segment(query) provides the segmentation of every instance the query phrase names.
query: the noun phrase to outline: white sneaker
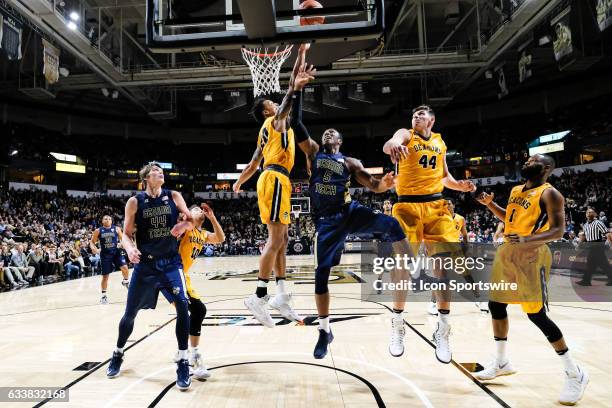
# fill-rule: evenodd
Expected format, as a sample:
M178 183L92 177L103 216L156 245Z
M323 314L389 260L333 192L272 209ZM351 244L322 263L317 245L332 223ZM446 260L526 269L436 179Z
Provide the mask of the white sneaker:
M484 314L488 314L489 313L488 302L475 302L476 307L478 308L480 312Z
M399 357L403 355L404 351L404 345L405 327L404 322L400 314L399 318L394 315L391 320L392 324L390 345L389 346L389 351L391 355L395 357Z
M291 294L278 294L271 298L268 302L269 306L279 311L282 316L289 320L297 322L302 322L302 317L297 314L291 307L289 303L291 299Z
M256 294L251 294L244 302L245 306L250 310L253 315L260 323L266 327L271 328L275 327L275 324L271 317L267 306L269 298L269 294L262 298L258 298Z
M474 377L480 380L491 380L498 377L511 375L517 372L513 367L509 361L500 366L496 359L486 366L483 370L473 373Z
M100 304L108 304L108 299L106 295L103 295L100 300Z
M437 302L430 302L427 307L427 312L431 315L437 316L438 314Z
M587 371L583 368L578 366L578 373L571 374L571 377L566 371L566 378L565 383L559 398L559 402L563 405L575 405L582 397L589 381L589 376Z
M190 367L190 371L192 371L194 378L199 380L208 379L211 375L204 364L202 357L200 353L191 354L189 359Z
M452 357L452 353L450 347L449 339L450 331L450 325L439 322L437 324L437 328L433 335L433 340L436 346L435 353L437 359L441 362L447 364L451 362Z

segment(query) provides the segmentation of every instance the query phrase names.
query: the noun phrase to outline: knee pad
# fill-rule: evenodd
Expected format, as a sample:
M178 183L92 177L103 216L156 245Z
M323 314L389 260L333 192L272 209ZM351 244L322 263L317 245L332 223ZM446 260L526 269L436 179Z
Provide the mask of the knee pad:
M494 320L502 320L507 318L507 304L493 301L489 300L488 304L491 315Z
M194 299L192 298L189 306L190 314L190 330L189 334L193 336L200 336L201 332L202 323L206 315L207 310L205 304L199 299Z
M527 314L528 318L538 327L551 343L558 341L562 338L562 333L556 324L548 317L544 308L544 306L539 312Z
M330 268L325 268L319 269L317 268L315 272L315 294L322 295L328 293L328 281L330 272Z

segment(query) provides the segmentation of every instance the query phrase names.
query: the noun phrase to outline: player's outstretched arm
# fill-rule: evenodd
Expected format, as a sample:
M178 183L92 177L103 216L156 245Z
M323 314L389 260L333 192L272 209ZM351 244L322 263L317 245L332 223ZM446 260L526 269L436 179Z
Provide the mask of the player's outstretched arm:
M138 205L136 197L132 197L126 202L124 221L124 230L121 242L127 254L130 261L135 264L139 263L141 252L138 250L134 241L135 223L135 218Z
M221 243L225 241L225 234L212 209L206 204L202 202L201 207L203 212L206 218L210 220L213 227L213 233L209 233L207 236L207 242L213 244L217 244Z
M301 67L305 64L306 53L309 47L309 44L301 44L299 48L297 57L290 77L289 86L290 88L293 87L295 79L297 76Z
M500 206L493 201L494 195L492 192L491 194L483 192L475 198L476 200L483 205L485 205L499 220L504 221L506 214L506 209Z
M237 181L233 184L232 188L233 192L238 193L242 191L241 188L242 184L249 180L257 170L263 158L263 154L262 150L260 146L258 146L253 154L251 161L247 165L243 170L240 175Z
M302 89L305 84L303 80L302 83L294 84L294 88L295 92L293 96L293 100L290 125L294 132L295 137L299 147L304 153L309 163L314 157L319 150L319 146L310 136L309 132L304 124L302 120ZM315 69L311 67L311 71L308 72L307 76L314 78Z
M89 244L90 248L94 254L98 254L100 251L101 250L97 248L96 244L99 238L100 229L96 229L93 233ZM120 239L121 241L121 236Z
M393 172L388 173L379 180L366 171L361 162L355 158L345 157L345 162L349 171L361 185L376 193L380 193L390 190L394 185Z
M304 63L299 69L294 81L293 86L290 86L281 104L278 108L273 123L274 129L280 132L285 131L286 121L291 109L293 102L293 95L295 91L301 91L307 83L314 79L314 75L316 74L316 70L312 65L310 66Z
M472 181L468 180L456 180L449 171L447 165L446 161L446 157L444 155L443 160L443 177L442 182L445 187L454 190L465 192L472 192L476 191L476 187Z
M548 219L549 229L543 232L537 233L529 236L523 237L513 234L505 235L509 242L518 243L538 243L542 244L560 239L564 236L565 227L564 198L561 193L554 188L547 188L542 194L541 201L544 205L546 209Z
M410 133L407 129L403 128L396 131L392 137L384 144L383 149L384 153L390 156L391 160L394 164L398 163L401 159L407 157L408 151L407 147L405 145L409 142L411 137Z

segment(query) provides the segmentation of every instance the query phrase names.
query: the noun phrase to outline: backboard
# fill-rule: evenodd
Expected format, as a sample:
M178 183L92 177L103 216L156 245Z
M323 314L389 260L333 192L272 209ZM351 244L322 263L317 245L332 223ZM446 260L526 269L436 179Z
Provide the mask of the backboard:
M375 48L384 32L384 0L319 0L324 8L318 9L299 10L300 0L215 0L209 1L165 0L147 0L147 28L146 35L147 45L152 52L173 53L206 51L221 58L242 62L240 48L271 46L309 42L313 44L307 60L317 66L327 65L334 61L362 50ZM324 24L300 25L300 17L319 16L325 17ZM294 55L284 65L291 66L295 60Z

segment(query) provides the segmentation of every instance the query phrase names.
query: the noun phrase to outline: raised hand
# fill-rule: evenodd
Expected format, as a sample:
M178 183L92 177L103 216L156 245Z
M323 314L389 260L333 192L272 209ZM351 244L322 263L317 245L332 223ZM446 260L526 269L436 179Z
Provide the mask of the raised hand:
M490 193L482 192L476 198L477 201L483 205L488 205L493 201L494 197L494 193Z
M390 172L386 174L381 178L380 182L385 188L385 190L389 190L389 189L393 188L395 183L394 172Z
M293 87L295 91L299 91L303 89L310 81L315 79L316 69L313 65L309 65L305 63L300 69L297 74L295 78Z
M476 191L477 188L475 184L470 180L458 180L457 182L460 186L461 187L461 191L466 192L472 192Z
M211 219L215 218L214 212L213 212L212 208L205 203L202 203L200 206L202 210L202 211L206 217L206 218Z
M391 160L393 164L397 164L400 160L407 158L408 154L408 149L405 145L398 144L395 143L391 145L390 156Z

